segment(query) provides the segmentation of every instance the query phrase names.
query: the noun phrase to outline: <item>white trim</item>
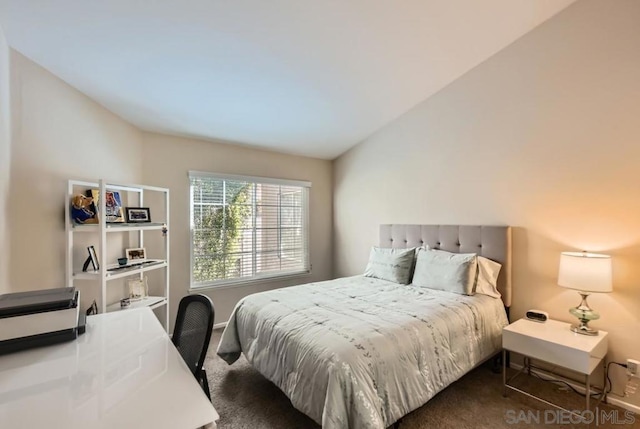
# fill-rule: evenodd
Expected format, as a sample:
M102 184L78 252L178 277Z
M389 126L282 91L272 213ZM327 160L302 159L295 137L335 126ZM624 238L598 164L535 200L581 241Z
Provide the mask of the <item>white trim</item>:
M296 186L310 188L312 187L312 182L308 181L294 180L253 176L238 175L215 173L196 171L189 171L189 179L203 177L214 178L226 180L234 180L241 181L264 184L272 184L284 186Z
M303 205L304 209L303 218L303 229L305 233L304 241L306 239L306 254L307 260L303 262L305 266L308 267L309 274L312 270L311 258L310 233L311 226L310 221L310 213L311 209L310 200L310 192L308 188L307 190L303 190Z
M222 329L226 328L228 321L224 321L226 322L221 322L213 325L213 328L214 330L223 328Z
M618 406L627 410L635 413L640 415L640 406L632 404L621 399L619 396L612 393L607 394L607 403Z
M191 286L193 283L194 252L194 234L193 211L194 206L193 201L193 188L189 177L188 183L189 199L188 213L189 225L189 263L190 261L189 270L189 285Z
M191 286L189 289L189 293L193 293L200 292L204 290L216 290L234 288L246 286L252 284L269 283L275 281L283 281L291 279L306 277L311 276L311 271L306 271L289 274L260 277L244 278L240 278L236 280L230 280L223 283L208 284L199 286Z

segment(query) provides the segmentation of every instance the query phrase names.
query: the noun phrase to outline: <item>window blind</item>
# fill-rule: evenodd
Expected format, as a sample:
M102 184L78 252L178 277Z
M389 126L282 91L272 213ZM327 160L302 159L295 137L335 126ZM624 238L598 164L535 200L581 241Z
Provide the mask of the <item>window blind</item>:
M235 176L190 172L191 240L191 259L192 287L209 286L310 272L308 229L308 196L310 183L306 182L242 176Z

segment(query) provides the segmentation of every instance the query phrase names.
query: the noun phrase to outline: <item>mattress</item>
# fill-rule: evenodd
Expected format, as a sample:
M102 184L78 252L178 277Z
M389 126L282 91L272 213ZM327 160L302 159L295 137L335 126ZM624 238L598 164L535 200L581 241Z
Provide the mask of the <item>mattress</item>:
M508 324L502 300L482 295L466 296L360 276L355 276L324 282L313 283L250 295L237 304L221 338L217 353L231 365L243 354L253 366L287 395L294 407L306 414L327 429L342 428L386 428L411 411L421 406L441 390L483 361L500 350L502 328Z

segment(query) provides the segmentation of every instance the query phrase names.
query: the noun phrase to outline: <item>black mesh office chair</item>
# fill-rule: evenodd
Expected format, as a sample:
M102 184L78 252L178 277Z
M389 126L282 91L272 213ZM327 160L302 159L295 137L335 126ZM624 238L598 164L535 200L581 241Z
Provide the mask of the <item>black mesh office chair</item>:
M206 373L203 366L209 344L213 326L215 313L213 304L210 298L206 296L197 294L195 295L189 295L181 299L178 311L172 339L173 343L205 392L211 400Z

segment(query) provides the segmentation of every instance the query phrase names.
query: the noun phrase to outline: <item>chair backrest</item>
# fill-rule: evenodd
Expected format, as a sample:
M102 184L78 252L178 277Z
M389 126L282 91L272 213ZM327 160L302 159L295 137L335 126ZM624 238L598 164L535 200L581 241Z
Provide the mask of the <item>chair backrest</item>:
M194 294L196 295L189 295L181 299L178 310L176 322L173 333L172 341L193 374L198 377L203 365L209 344L213 326L215 313L213 304L210 298L204 295Z

